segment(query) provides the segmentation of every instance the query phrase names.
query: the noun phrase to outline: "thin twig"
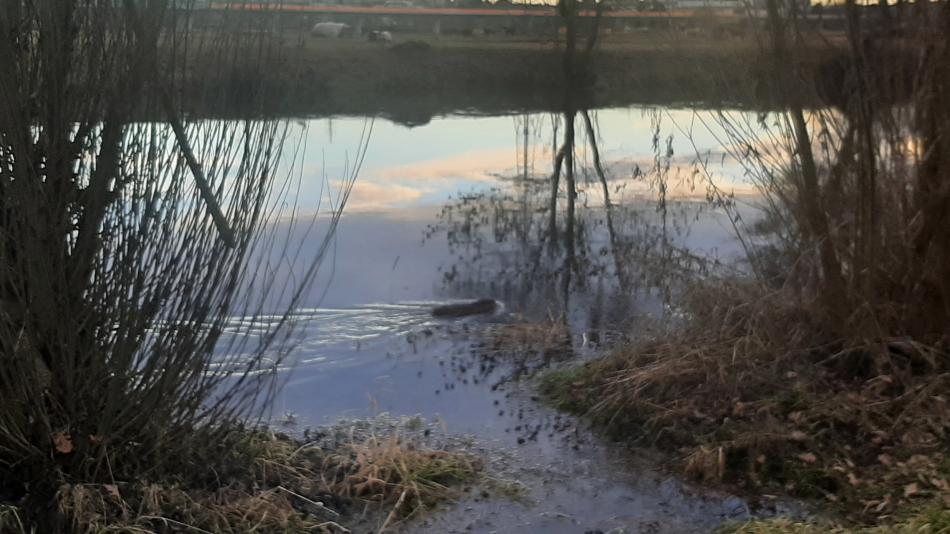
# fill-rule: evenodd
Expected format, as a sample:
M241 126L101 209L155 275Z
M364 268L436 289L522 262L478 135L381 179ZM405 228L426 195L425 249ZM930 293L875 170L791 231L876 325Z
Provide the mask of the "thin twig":
M215 534L211 532L192 525L161 516L153 516L149 515L147 516L141 516L140 519L160 521L166 524L166 527L170 523L175 525L189 529L205 534Z
M338 523L331 521L327 521L316 525L312 528L316 529L323 528L328 526L332 526L338 529L342 532L347 533L352 532Z
M335 517L340 517L339 513L331 509L321 502L314 501L304 496L290 490L282 486L277 486L276 490L277 489L283 491L327 512L331 515Z
M377 534L383 534L388 527L390 523L394 518L397 511L401 506L407 494L407 490L403 490L393 509L391 510L383 524L379 530Z
M165 88L160 87L160 99L179 146L191 171L200 193L208 208L214 223L224 243L230 248L234 248L236 245L234 233L220 207L206 179L200 164L194 155L180 119L174 108L170 95Z

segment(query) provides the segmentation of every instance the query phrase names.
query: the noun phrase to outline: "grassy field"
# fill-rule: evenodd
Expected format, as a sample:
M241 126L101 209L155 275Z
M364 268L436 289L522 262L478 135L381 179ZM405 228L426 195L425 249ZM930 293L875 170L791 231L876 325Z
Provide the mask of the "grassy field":
M267 82L280 85L283 98L274 106L277 112L300 116L327 115L380 115L411 124L425 123L436 115L460 111L491 113L518 111L554 111L562 109L565 95L560 42L551 39L537 40L509 37L474 37L395 34L393 43L371 42L363 38L320 39L299 31L281 34L281 57L269 70L274 74ZM758 47L752 38L687 35L662 29L604 36L591 58L594 79L571 95L579 107L692 104L756 107L755 91Z

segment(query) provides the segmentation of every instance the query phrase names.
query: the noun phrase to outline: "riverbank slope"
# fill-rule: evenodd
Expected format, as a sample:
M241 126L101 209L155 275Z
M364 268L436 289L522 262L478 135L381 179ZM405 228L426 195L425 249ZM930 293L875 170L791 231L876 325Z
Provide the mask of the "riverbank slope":
M381 116L410 125L427 123L434 116L463 112L482 114L562 110L565 97L561 46L558 42L495 37L445 37L397 34L392 43L371 42L360 39L320 39L304 33L281 33L279 57L271 59L266 80L242 79L239 66L210 87L224 83L275 88L280 97L264 104L274 113L297 116ZM692 36L660 29L603 37L591 59L594 78L581 90L575 90L572 99L582 109L657 104L747 107L760 107L756 94L759 48L753 38L729 36ZM206 112L224 116L244 107L240 101L219 98L221 90L206 90L207 97L197 99ZM204 74L211 70L199 55L193 67ZM235 92L243 99L254 91Z

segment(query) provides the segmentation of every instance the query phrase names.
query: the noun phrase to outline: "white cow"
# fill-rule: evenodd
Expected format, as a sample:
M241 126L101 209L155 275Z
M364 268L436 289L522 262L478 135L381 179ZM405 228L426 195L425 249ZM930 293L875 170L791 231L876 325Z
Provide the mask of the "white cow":
M334 38L338 38L342 36L342 34L350 29L350 25L344 23L328 22L321 22L314 25L311 30L311 35L315 37Z

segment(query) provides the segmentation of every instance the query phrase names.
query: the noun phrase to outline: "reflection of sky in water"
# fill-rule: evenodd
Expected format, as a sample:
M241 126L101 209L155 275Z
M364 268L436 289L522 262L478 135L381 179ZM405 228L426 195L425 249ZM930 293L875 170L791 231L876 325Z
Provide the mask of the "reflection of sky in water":
M372 134L363 164L332 246L313 290L303 299L306 306L334 306L442 298L442 271L458 260L449 253L444 235L423 243L424 228L437 221L438 210L450 197L507 183L498 177L521 174L524 116L479 117L456 116L437 119L422 127L410 128L381 119L374 122L361 118L313 119L291 125L295 132L307 130L296 159L299 179L286 193L288 202L296 197L298 222L315 212L328 213L326 197L339 195L341 181L350 174L363 131L372 123ZM711 111L619 109L592 112L598 134L600 151L611 181L611 201L617 203L645 193L650 198L649 178L632 179L635 167L649 174L654 164L654 122L660 119L659 146L665 154L667 138L672 135L671 192L704 197L704 185L692 190L684 185L693 174L697 152L708 154L708 166L726 193L748 191L740 166L722 154L723 131L710 131L717 123ZM728 216L714 209L692 224L683 244L698 254L714 250L729 257L736 247ZM552 114L529 114L528 171L538 177L549 177L552 166ZM579 115L576 122L579 205L603 206L601 188L594 175L583 120ZM293 229L293 243L303 247L304 256L316 249L327 227L321 217L310 233L306 224ZM287 262L275 256L270 261L278 277L287 277ZM283 211L282 224L289 224L290 211ZM559 139L563 134L563 123L558 128ZM277 236L289 230L281 227Z
M496 176L517 174L522 165L523 117L454 117L438 118L423 127L411 128L383 120L374 123L368 152L348 205L347 212L382 211L397 208L439 205L452 195L498 183ZM726 138L708 112L685 110L665 110L660 113L660 150L665 152L667 136L673 135L672 183L692 175L697 152L708 154L709 169L727 190L749 188L739 178L742 174L735 162L721 156L719 140ZM362 117L308 120L301 201L303 213L320 194L323 178L338 185L346 163L353 160L354 152L366 123ZM653 112L643 109L614 109L594 112L602 158L613 180L630 181L635 166L648 173L653 166ZM540 176L551 172L552 114L531 114L529 118L529 169ZM582 119L577 117L578 168L591 163ZM692 132L692 144L686 132ZM564 133L562 124L557 134ZM681 187L680 192L692 192Z
M440 207L460 193L511 183L500 178L522 174L525 115L493 117L454 116L437 119L422 127L410 128L387 121L358 118L314 119L291 123L291 141L285 148L285 155L295 155L295 179L279 185L283 201L297 204L296 216L286 208L274 223L271 241L261 248L253 261L260 261L268 277L279 281L277 289L255 288L253 296L275 304L285 301L287 288L300 280L330 227L322 216L312 226L307 222L312 212L328 213L326 198L338 196L341 182L351 175L361 141L372 126L368 149L344 216L312 288L304 294L299 304L305 308L320 308L320 328L338 333L351 330L364 333L401 331L391 320L398 315L390 305L424 301L412 315L425 318L431 302L450 297L504 297L479 288L478 294L462 295L444 291L443 273L457 263L471 260L450 251L444 232L424 241L425 228L436 221ZM668 138L672 148L670 179L674 193L703 196L703 186L694 191L675 185L684 177L692 177L697 157L706 157L718 184L727 191L748 191L740 165L723 155L722 143L729 137L720 129L713 111L617 109L593 112L600 153L610 176L613 203L647 192L650 179L633 179L635 167L650 175L657 145L661 154L666 154ZM719 209L689 210L673 217L689 230L671 236L672 241L696 254L709 254L728 259L738 252L729 216ZM549 177L551 170L556 114L528 114L528 169L534 177ZM582 116L576 118L579 205L602 206L601 189L591 171L592 159ZM304 362L338 361L353 343L368 341L347 335L326 337L309 332L302 353ZM518 243L507 243L485 253L514 253ZM644 222L656 224L653 208L641 206ZM590 234L593 245L604 239L603 228ZM736 112L732 115L754 125L753 115ZM558 144L562 142L564 124L557 124Z

